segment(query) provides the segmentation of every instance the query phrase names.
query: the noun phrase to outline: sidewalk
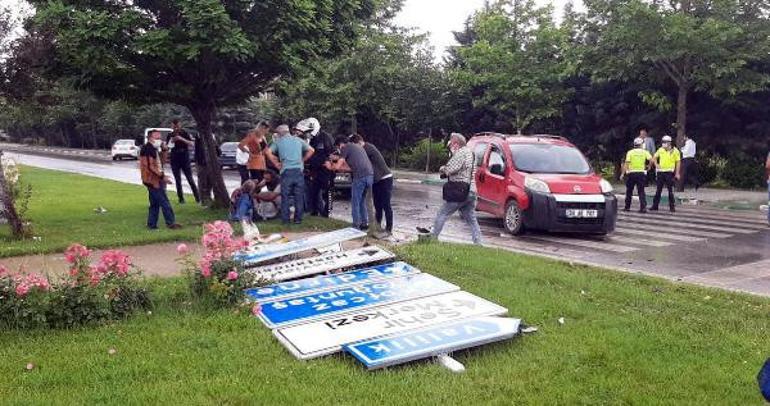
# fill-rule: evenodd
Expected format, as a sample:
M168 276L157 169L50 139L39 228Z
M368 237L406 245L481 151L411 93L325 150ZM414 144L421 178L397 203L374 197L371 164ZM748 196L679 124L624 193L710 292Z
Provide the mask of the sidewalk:
M759 191L706 188L699 188L697 191L693 188L689 188L680 193L675 192L675 197L678 204L705 204L726 209L741 210L758 210L760 205L767 204L768 198L767 192ZM655 186L645 188L645 193L650 206L654 197ZM616 194L621 202L625 197L626 189L624 185L620 186L616 186ZM668 205L667 193L664 189L661 200L661 204Z

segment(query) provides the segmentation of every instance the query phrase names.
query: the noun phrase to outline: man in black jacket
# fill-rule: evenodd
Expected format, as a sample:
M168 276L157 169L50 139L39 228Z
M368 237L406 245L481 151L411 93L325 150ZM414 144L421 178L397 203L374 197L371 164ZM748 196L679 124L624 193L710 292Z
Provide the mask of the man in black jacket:
M310 146L315 149L315 154L310 158L306 164L306 182L308 192L306 196L306 208L309 213L314 216L329 217L331 210L332 200L331 191L333 187L334 173L325 168L324 164L329 158L334 149L334 141L330 135L320 130L320 124L316 118L309 118L297 124L296 128L304 133L309 139Z
M172 127L173 131L168 135L167 144L174 143L170 153L170 162L176 186L179 203L185 203L183 186L181 177L183 172L187 180L196 202L200 202L197 186L193 177L190 160L190 148L195 146L192 136L183 129L182 129L178 119L172 120Z

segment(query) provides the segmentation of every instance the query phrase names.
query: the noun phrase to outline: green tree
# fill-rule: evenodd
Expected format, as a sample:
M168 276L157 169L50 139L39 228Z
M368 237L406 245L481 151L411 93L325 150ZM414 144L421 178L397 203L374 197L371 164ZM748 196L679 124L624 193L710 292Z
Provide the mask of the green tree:
M639 93L645 101L664 110L672 105L660 89L669 84L675 87L676 123L677 135L680 142L687 129L688 98L693 91L705 91L715 97L733 97L739 93L763 90L770 82L770 74L756 69L756 62L766 57L770 48L767 16L770 11L770 3L753 0L672 0L667 2L634 0L587 0L589 30L595 34L591 41L591 47L589 68L593 77L599 80L619 80L651 83L658 86L658 90Z
M89 89L99 96L138 103L169 102L187 107L195 120L205 148L208 162L217 162L216 147L210 136L215 112L218 107L239 104L254 95L271 89L276 80L321 57L338 53L350 44L360 23L376 15L377 0L310 0L249 2L230 0L154 0L130 2L63 0L32 0L37 13L30 27L31 35L47 39L53 50L47 73L55 77L74 77L78 87ZM230 203L219 165L207 165L207 171L217 204L224 205Z
M460 67L454 70L457 77L472 94L474 108L489 108L520 133L537 121L560 116L561 105L570 94L561 82L569 75L571 66L565 56L565 50L569 38L566 31L556 26L552 19L550 7L536 7L533 0L500 0L480 11L473 17L472 28L465 31L475 34L472 45L459 48L456 52L462 60L454 62Z

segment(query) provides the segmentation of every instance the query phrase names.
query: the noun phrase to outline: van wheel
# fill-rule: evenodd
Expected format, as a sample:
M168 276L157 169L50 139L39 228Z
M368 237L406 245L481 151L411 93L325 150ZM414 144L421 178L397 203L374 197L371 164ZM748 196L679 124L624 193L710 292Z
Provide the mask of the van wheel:
M510 234L517 235L522 233L524 228L523 225L523 220L521 211L516 201L512 200L507 203L505 214L504 223L505 228Z

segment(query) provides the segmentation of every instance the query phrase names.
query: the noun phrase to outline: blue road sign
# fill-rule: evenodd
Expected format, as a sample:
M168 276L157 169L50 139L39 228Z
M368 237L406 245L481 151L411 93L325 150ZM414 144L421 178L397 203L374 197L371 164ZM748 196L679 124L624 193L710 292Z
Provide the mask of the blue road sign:
M246 295L258 302L267 302L310 293L330 290L341 287L402 276L420 273L419 270L404 262L397 262L338 274L320 276L275 284L258 288L246 289Z
M291 241L286 243L272 244L265 246L258 246L253 250L246 250L238 254L234 255L234 259L243 261L248 265L253 265L270 260L294 254L313 249L325 247L342 242L364 237L368 234L360 230L353 228L346 228L331 232L315 235L307 238Z
M462 349L474 347L511 338L518 333L520 319L483 317L464 320L447 324L387 337L368 340L343 346L344 350L351 354L361 362L369 369L376 369L434 356Z
M460 290L457 286L428 274L420 273L373 282L342 287L329 291L309 294L283 300L279 300L263 303L260 318L270 328L282 327L364 308L451 292Z

